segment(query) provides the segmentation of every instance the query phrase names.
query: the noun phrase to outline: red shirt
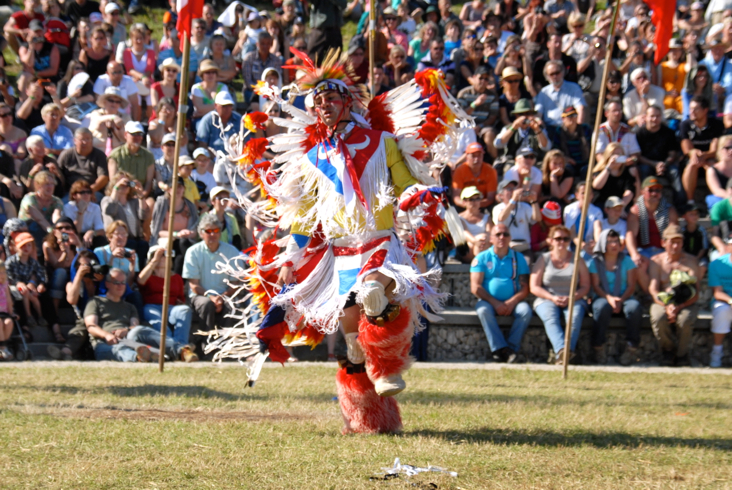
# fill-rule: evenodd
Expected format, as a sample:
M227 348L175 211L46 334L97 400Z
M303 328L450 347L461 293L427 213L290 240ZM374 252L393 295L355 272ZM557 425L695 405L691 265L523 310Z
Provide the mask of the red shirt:
M36 19L42 22L45 20L45 16L41 13L34 13L33 17L29 17L25 11L22 11L13 13L11 17L15 20L15 27L18 29L27 29L31 20Z
M647 245L643 245L644 248L650 246L654 247L663 248L661 234L660 234L655 220L653 216L649 216L649 227L648 225L649 242Z
M151 275L147 282L140 289L143 299L144 304L151 304L162 305L163 301L164 278L155 275ZM180 274L172 274L170 284L170 305L183 304L185 301L184 286L184 282Z

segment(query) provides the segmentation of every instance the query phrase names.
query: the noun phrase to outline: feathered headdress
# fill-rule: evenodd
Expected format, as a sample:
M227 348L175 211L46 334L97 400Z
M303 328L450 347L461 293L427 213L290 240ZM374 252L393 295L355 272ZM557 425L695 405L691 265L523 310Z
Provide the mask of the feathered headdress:
M282 68L300 70L305 73L295 82L302 96L311 92L314 96L323 91L334 90L353 99L359 103L365 106L368 97L365 86L354 81L356 76L347 55L341 53L340 49L330 49L320 67L316 66L314 62L304 53L290 46L291 53L302 61L303 65L286 65Z

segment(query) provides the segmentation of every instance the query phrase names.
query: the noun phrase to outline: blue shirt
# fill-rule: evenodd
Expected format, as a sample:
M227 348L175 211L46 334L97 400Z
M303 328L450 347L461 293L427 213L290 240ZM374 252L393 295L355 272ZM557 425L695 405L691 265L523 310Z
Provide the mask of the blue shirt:
M97 257L99 259L100 265L107 265L111 268L118 268L125 272L125 274L129 274L130 266L130 261L126 258L120 258L112 256L112 251L110 245L94 249L94 253ZM137 255L136 257L134 271L139 273L139 261ZM131 252L135 250L127 248L124 249L128 252Z
M230 259L242 255L235 247L227 243L220 242L219 247L216 252L211 252L205 242L201 241L190 247L186 252L184 262L182 275L184 279L194 279L199 281L205 292L214 291L219 294L223 294L228 288L227 281L233 279L224 274L216 273L218 263L224 263L226 259ZM191 290L190 297L197 296ZM241 267L245 264L240 263Z
M31 135L37 135L42 137L46 148L53 150L62 150L74 147L73 146L73 134L71 130L64 126L59 126L52 137L44 124L36 127L31 130Z
M726 294L732 294L732 263L730 254L726 254L716 259L710 264L708 272L708 287L721 287Z
M586 106L582 90L578 84L564 80L558 91L551 84L543 88L539 94L535 97L535 108L537 112L547 124L558 126L562 126L562 113L565 108L571 106L575 107L582 106Z
M224 142L221 136L221 131L220 127L215 127L214 122L217 126L221 126L221 118L215 110L203 116L197 125L196 140L204 143L215 152L219 150L225 153ZM231 116L228 122L224 132L227 139L231 136L239 133L242 116L236 112L232 112Z
M505 301L509 299L518 292L518 278L522 275L527 275L530 273L528 265L523 255L511 250L501 259L495 254L493 246L487 250L482 252L475 258L471 264L470 272L484 273L482 286L491 296L500 301Z
M620 296L624 293L627 288L627 275L629 270L636 269L636 265L635 264L628 254L624 254L623 260L621 264L621 279ZM606 273L609 291L605 291L606 294L613 295L615 284L615 271L606 271ZM589 267L589 272L597 275L598 271L594 257L590 262Z
M714 60L711 51L709 51L703 60L699 61L699 64L706 66L709 72L712 83L718 83L725 88L726 94L728 95L732 93L732 60L730 60L725 56L716 64Z
M165 60L169 58L173 58L179 66L182 66L182 56L175 56L175 52L171 47L160 52L157 59L158 67L162 72L162 65ZM199 58L195 51L191 49L190 51L189 64L189 73L197 73L199 64ZM180 70L177 76L177 82L180 83ZM196 75L197 82L199 79Z

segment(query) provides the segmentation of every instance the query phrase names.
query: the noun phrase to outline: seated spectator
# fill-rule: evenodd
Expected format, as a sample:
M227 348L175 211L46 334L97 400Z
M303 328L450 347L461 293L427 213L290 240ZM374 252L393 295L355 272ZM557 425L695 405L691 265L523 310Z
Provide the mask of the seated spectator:
M266 68L274 68L280 72L282 66L282 62L280 58L270 52L273 43L272 36L266 32L262 32L256 44L256 50L247 53L242 56L242 67L243 89L244 101L248 105L252 98L253 92L252 87L257 84Z
M145 200L141 196L142 186L126 172L119 172L110 181L107 187L107 195L102 200L100 204L105 231L116 221L124 222L129 235L125 246L136 251L138 257L146 257L149 247L148 242L144 239L143 224L150 216L151 211Z
M163 48L162 43L158 55L157 63L159 68L160 68L166 59L173 58L180 67L182 64L182 58L181 43L177 29L174 28L170 30L168 39L169 43L169 47ZM186 85L190 87L195 79L199 64L199 59L195 51L191 50L189 57L189 79ZM180 72L177 78L180 84Z
M93 27L91 32L88 45L80 51L78 59L82 63L87 67L87 72L95 85L96 80L107 73L107 66L113 53L109 48L106 35L102 27ZM99 93L104 93L102 89Z
M196 136L199 147L211 148L214 152L221 151L225 153L225 148L221 128L227 128L223 133L226 138L239 133L242 116L238 113L234 111L234 100L228 91L223 91L217 94L214 102L215 110L208 113L198 122Z
M475 244L475 237L490 230L491 220L490 214L483 213L480 208L480 203L483 199L482 193L474 186L470 186L463 189L460 196L461 201L466 204L466 209L460 215L465 237L467 243L464 248L464 253L458 250L460 260L465 263L469 263L473 258L472 249Z
M23 71L18 78L18 86L19 90L26 87L34 77L49 80L54 84L58 82L61 59L58 46L45 39L43 24L37 20L32 20L29 25L24 37L26 42L19 47L18 56Z
M162 79L151 84L151 103L153 107L153 121L157 115L157 108L160 101L164 98L169 98L175 100L179 100L179 93L180 85L177 80L178 75L180 72L181 68L173 58L167 58L161 65L160 70Z
M571 106L564 109L562 116L562 126L559 131L558 136L558 148L564 155L567 163L572 166L574 172L579 172L581 175L589 163L590 145L590 131L587 125L578 123L577 110Z
M549 234L550 252L543 253L537 259L530 277L530 292L535 296L534 309L542 321L554 352L555 364L563 365L563 351L566 347L565 330L561 325L562 313L566 322L571 322L570 361L574 357L583 319L588 308L584 298L590 292L590 280L589 273L584 261L574 262L574 256L569 249L572 234L565 226L553 226ZM572 312L568 311L570 286L570 280L573 274L574 267L579 267L578 276L578 285L575 295L574 308Z
M522 194L526 191L513 180L505 179L499 185L497 194L500 201L492 210L492 219L494 226L500 223L508 227L512 239L510 243L511 248L522 253L529 253L531 246L531 239L530 226L541 220L541 212L535 196L531 199L531 205L521 200Z
M713 335L713 344L710 356L709 367L716 368L722 367L723 349L723 344L725 336L730 332L730 326L732 322L732 272L732 265L730 261L732 257L729 253L720 254L720 256L712 262L709 271L708 286L712 288L714 292L712 310L712 322L711 331Z
M397 87L406 83L413 78L414 71L407 61L407 53L405 49L399 45L394 45L390 50L389 58L388 62L384 65L384 72L392 87Z
M688 159L682 175L682 182L688 201L693 201L699 175L715 158L718 148L718 138L724 133L724 126L721 120L708 116L709 106L704 98L695 95L690 105L690 118L682 122L679 128L679 136L682 152Z
M622 147L626 156L631 160L630 165L635 164L641 151L636 135L630 127L622 122L623 115L621 102L615 100L611 100L604 105L604 113L607 120L599 126L599 131L596 152L596 156L598 160L610 143L619 143Z
M162 195L165 190L171 185L175 154L176 138L175 133L167 133L161 140L162 155L155 161L155 174L152 197L147 200L149 206L154 206L152 199Z
M419 31L419 36L412 39L409 43L408 55L413 58L415 65L421 62L424 57L429 53L432 41L438 38L439 31L437 25L433 22L428 21L423 24Z
M105 280L105 274L102 272L108 271L108 266L101 267L96 256L92 251L86 250L80 250L72 263L70 270L70 281L66 285L66 300L77 312L77 316L82 317L81 313L84 309L88 301L94 296L100 293L100 284Z
M69 280L69 270L78 250L82 245L76 233L73 221L66 217L54 222L53 231L47 235L42 247L44 260L50 280L48 289L53 302L55 318L59 318L59 305L65 294L65 286ZM65 340L62 334L58 323L54 323L52 329L57 342L61 343Z
M214 187L216 187L216 182L211 170L213 167L211 153L207 148L197 148L193 153L193 157L195 161L196 168L192 171L191 178L195 182L202 199L208 203L211 198L210 194ZM265 136L271 136L267 134Z
M716 38L711 40L705 48L707 49L706 56L699 61L699 66L703 65L707 67L711 78L714 82L712 90L717 101L723 102L726 94L732 93L732 66L724 60L730 44L720 39Z
M522 89L523 76L515 67L505 67L501 73L500 84L502 88L502 93L498 100L499 108L500 125L505 127L510 125L516 118L513 112L517 103L521 99L528 99L528 93Z
M443 40L439 38L431 40L429 52L417 63L417 72L430 68L439 69L445 74L445 83L449 86L453 85L455 74L455 67L453 62L445 53L445 44Z
M683 251L695 257L698 261L698 270L700 279L705 277L709 263L707 256L709 247L709 242L706 231L704 227L699 226L700 213L698 205L693 205L686 208L683 216L684 220L684 225L682 226L683 240Z
M112 268L106 278L108 290L105 296L96 296L87 303L84 312L84 318L97 360L114 360L122 362L148 362L157 360L157 354L154 358L149 347L157 349L161 347L160 333L151 328L140 325L136 308L122 299L127 283L125 272L116 268ZM192 354L192 349L187 345L178 343L172 338L166 338L165 353L172 359L180 359L189 362L197 360Z
M661 238L668 225L678 223L678 214L675 208L662 197L662 186L656 177L647 177L642 184L642 193L628 213L626 242L629 253L639 270L638 277L639 283L645 291L648 287L648 277L647 272L650 258L663 252L663 243Z
M128 113L133 121L140 121L142 116L139 97L139 91L133 79L124 73L124 67L115 61L110 61L107 65L107 70L105 74L96 79L94 86L94 91L97 96L104 94L107 88L111 86L117 87L120 91L123 99L127 100L130 104L129 108L123 111Z
M699 64L691 68L690 72L686 75L685 82L685 87L681 90L682 102L682 120L688 120L691 115L690 106L692 99L696 96L702 97L707 100L708 106L712 109L711 114L714 115L716 114L714 102L715 98L712 88L714 84L706 65Z
M672 289L678 285L671 279L672 272L683 272L695 280L699 278L696 258L683 252L683 232L677 224L670 224L663 232L663 241L664 251L652 258L649 271L650 281L648 290L652 297L653 303L650 308L650 321L655 336L659 342L662 353L661 366L689 366L690 362L688 354L695 322L697 317L698 284L679 292Z
M207 59L211 60L219 69L218 75L221 82L228 84L232 81L237 74L236 63L233 57L231 56L226 48L226 40L221 34L215 34L211 37L210 44L210 52L207 57Z
M156 332L161 332L162 314L166 263L165 258L166 249L162 247L153 247L150 251L146 267L141 271L137 281L140 287L144 303L143 318ZM185 302L184 282L180 274L171 274L170 280L168 323L173 326L173 333L168 327L165 339L172 339L174 343L186 345L189 343L192 317L192 310ZM198 361L198 356L192 352L188 352L186 362Z
M107 158L103 151L93 146L93 135L89 129L81 127L74 132L74 146L62 152L58 160L58 166L64 178L66 189L70 190L77 181L84 180L92 192L95 202L100 202L105 188L109 181L107 165Z
M54 222L61 218L63 211L63 202L57 197L53 195L55 185L53 177L48 171L42 171L35 174L33 178L33 186L36 192L31 192L25 195L20 204L20 209L18 217L28 223L29 231L36 241L36 246L40 245Z
M8 344L14 331L15 323L19 318L14 312L13 307L13 299L8 280L6 265L4 261L0 260L0 321L2 325L0 329L0 360L9 361L13 360L14 356L8 348Z
M510 162L511 156L515 155L519 149L526 147L530 147L536 155L542 157L552 146L541 118L537 117L529 99L520 99L515 105L511 115L515 118L512 123L504 127L495 139L494 144L497 151L502 150L505 158Z
M165 246L167 239L173 238L173 249L176 253L173 270L179 275L183 270L186 250L192 245L197 237L196 230L196 224L198 220L198 211L194 203L184 198L185 182L182 177L178 177L178 184L176 188L176 194L172 204L175 210L175 218L172 231L168 229L169 206L171 206L171 199L172 185L167 189L164 194L156 199L152 218L150 243Z
M537 55L533 61L532 82L532 87L533 93L540 91L543 87L550 83L550 79L545 76L545 68L547 63L551 61L555 61L561 64L564 68L564 79L568 81L576 83L578 79L577 61L572 57L562 52L562 35L558 32L550 32L546 37L546 51ZM549 20L544 12L541 14L541 21L544 25ZM533 27L533 30L543 30L537 21L537 25ZM529 18L533 17L534 13L530 12Z
M464 188L471 187L476 187L483 197L480 203L480 208L486 208L490 206L494 203L497 183L496 171L488 164L484 163L483 158L484 153L482 146L478 143L470 143L466 150L466 157L465 162L458 167L454 172L452 176L452 186L454 190L454 197L455 205L461 208L467 208L467 205L458 197Z
M503 180L512 180L524 189L525 193L521 196L521 201L527 201L536 200L541 192L542 178L542 171L534 165L537 160L536 154L531 147L523 146L516 153L515 165L509 169L504 173Z
M201 218L207 214L215 215L218 220L222 225L220 241L232 245L238 250L244 249L244 243L236 217L231 213L226 210L229 203L229 191L219 186L215 186L210 193L211 204L213 209L208 213L201 214Z
M548 152L544 157L542 164L542 178L541 195L538 202L554 201L563 206L570 202L570 191L572 190L574 181L574 171L572 167L567 167L565 157L562 151L554 149Z
M593 198L592 189L589 190L590 194L589 198L590 202L585 220L584 236L580 239L578 236L580 227L581 213L586 190L586 181L578 181L575 185L575 191L576 201L568 205L564 209L564 225L571 233L575 246L584 247L584 251L583 255L587 260L590 258L595 245L594 234L594 223L603 218L602 210L598 207L592 204Z
M97 248L106 244L105 231L100 205L92 201L93 190L87 181L83 179L78 179L71 187L69 194L69 202L64 205L64 215L71 221L74 228L74 232L81 238L80 243L84 248L91 249Z
M156 160L161 159L163 151L161 147L162 138L167 134L177 134L177 126L178 116L176 110L177 102L165 96L159 101L155 111L156 119L150 121L148 129L148 149ZM181 137L180 152L181 155L188 155L187 147L189 140L188 132L186 129Z
M144 130L141 124L135 121L129 121L125 126L125 144L117 148L110 153L108 160L109 174L111 180L115 180L115 174L119 171L123 171L127 172L134 177L135 181L142 185L142 194L145 198L151 195L155 169L155 163L153 155L146 149L141 146L144 135Z
M54 194L61 198L64 195L62 175L58 168L56 158L52 155L46 153L45 145L41 137L37 135L31 135L26 141L28 153L28 158L21 163L19 171L20 180L29 191L34 191L33 177L38 173L42 171L46 171L50 173L54 184Z
M622 199L616 196L611 196L604 202L604 209L607 217L600 220L596 220L593 225L594 231L594 239L597 243L602 232L606 230L614 230L620 237L621 248L625 249L625 239L627 232L627 221L621 218L625 210L625 205Z
M555 128L560 127L562 123L561 116L565 108L571 106L575 108L578 114L578 123L583 123L586 104L580 86L573 82L565 81L564 76L565 69L561 61L548 61L545 66L543 72L550 84L542 88L536 97L536 110L542 118L546 125Z
M637 139L641 152L638 156L638 166L639 178L644 179L649 176L654 176L666 180L673 191L675 205L682 205L686 199L681 183L681 175L678 165L680 150L674 131L662 122L662 109L656 106L650 106L646 111L645 124L637 130Z
M528 278L530 270L522 254L508 248L512 237L507 227L498 223L491 231L491 241L493 246L485 252L481 252L472 262L470 271L471 291L478 299L476 309L492 353L493 359L499 362L514 363L521 346L521 341L532 316L531 306L524 301L529 294ZM496 320L496 316L510 316L515 317L507 340L504 336Z
M179 160L178 177L183 179L185 191L184 198L195 204L197 208L202 209L206 207L205 203L201 203L201 197L196 184L190 177L196 162L191 158L187 156L180 156Z
M19 295L22 299L23 306L25 313L25 325L32 328L40 326L48 328L48 323L43 316L39 296L46 291L47 278L45 269L31 255L35 253L35 240L29 233L20 233L15 238L16 253L9 258L6 263L8 281L14 296Z
M42 107L50 101L41 82L37 79L31 79L27 85L22 91L25 95L25 99L20 104L16 104L16 122L20 128L27 132L36 127L45 124L41 114Z
M549 250L548 236L550 228L562 224L562 211L560 205L553 201L547 201L544 205L541 210L542 219L535 223L531 227L531 250L535 256L537 252L545 252Z
M603 365L607 363L606 332L611 316L622 314L626 320L626 347L619 360L621 365L629 366L638 360L638 348L640 341L639 331L642 318L641 304L634 296L636 281L636 265L628 255L622 252L623 246L620 236L614 229L607 229L601 233L595 247L593 259L589 267L593 291L596 296L592 302L593 321L592 340L595 364Z
M122 63L128 76L130 76L136 83L141 84L149 89L151 86L154 74L156 70L156 54L154 50L146 46L147 28L142 24L135 24L130 28L128 36L130 41L130 46L123 50L122 59Z
M630 80L634 88L628 91L623 98L623 112L628 124L632 127L644 125L645 120L645 114L648 107L654 105L662 107L665 95L665 91L660 87L652 84L648 71L644 68L640 67L632 71L630 76Z
M220 242L221 224L215 216L209 214L201 218L197 229L203 240L192 246L186 251L182 277L187 280L190 291L190 303L197 316L202 321L201 330L209 331L224 324L224 316L231 310L224 297L230 297L235 291L231 284L234 279L224 274L213 273L217 270L217 265L238 256L240 253L234 246Z
M36 127L31 130L31 135L37 135L42 137L47 153L57 156L64 150L73 146L73 135L70 129L64 126L59 126L63 115L61 107L54 103L44 105L41 114L45 124L41 126Z
M129 102L123 97L119 87L110 86L105 89L103 94L99 96L97 101L99 108L91 112L86 118L88 122L88 127L93 136L93 146L98 149L104 152L105 156L110 155L112 151L125 143L124 130L126 123L130 121L130 115L123 111L128 107Z
M707 209L711 210L715 204L729 197L728 184L732 175L732 136L722 136L719 140L719 148L717 152L717 162L706 167L706 179L707 185L711 194L705 197Z
M108 245L94 249L94 252L98 260L100 265L105 265L111 268L118 268L125 271L130 285L124 295L125 300L142 310L142 299L139 292L133 290L131 287L134 283L135 278L140 269L140 261L135 250L126 247L129 235L129 231L125 223L121 221L114 221L106 230ZM106 286L102 285L102 292L106 291ZM146 260L145 256L142 261Z
M193 119L199 119L208 113L214 110L214 101L218 93L224 91L229 92L225 84L219 81L219 68L212 60L204 60L199 67L199 75L203 81L196 83L191 89L191 98L194 108Z
M599 162L593 174L592 187L594 191L594 198L593 202L597 205L603 205L612 196L620 196L625 207L629 207L639 192L640 184L636 167L632 165L630 158L625 154L625 150L621 143L609 143L598 160Z
M43 13L38 11L39 3L37 0L24 0L23 4L24 9L13 13L7 21L4 27L4 34L9 46L13 52L18 53L21 45L25 40L28 31L30 27L30 22L35 21L42 22L46 19Z
M18 127L14 124L13 111L11 107L6 102L0 102L0 132L3 136L2 144L0 146L17 160L23 160L26 155L25 142L28 136L27 132Z
M384 70L382 66L374 66L373 72L374 74L374 92L372 95L378 96L387 92L392 89L388 84L388 80L384 74ZM371 81L371 74L369 74L368 79L368 86L370 91Z

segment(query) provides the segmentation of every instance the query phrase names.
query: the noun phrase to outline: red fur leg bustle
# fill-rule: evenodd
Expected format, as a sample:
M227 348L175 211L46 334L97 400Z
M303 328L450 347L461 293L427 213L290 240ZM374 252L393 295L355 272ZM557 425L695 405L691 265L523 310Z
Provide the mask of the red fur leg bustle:
M345 368L340 368L337 373L336 380L338 397L345 426L342 434L357 433L397 433L402 431L402 424L398 404L393 397L381 397L375 392L373 384L365 372L349 374Z
M403 306L396 319L386 324L382 327L372 324L362 315L359 322L359 333L358 340L362 347L366 356L366 370L370 379L374 381L380 378L402 373L410 367L413 360L409 355L414 329L410 311Z

